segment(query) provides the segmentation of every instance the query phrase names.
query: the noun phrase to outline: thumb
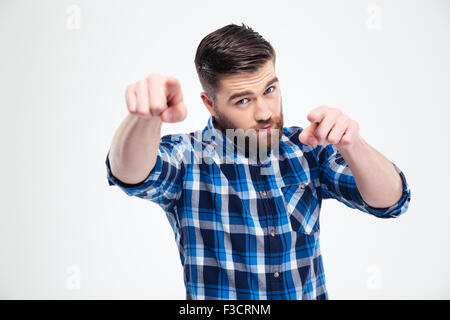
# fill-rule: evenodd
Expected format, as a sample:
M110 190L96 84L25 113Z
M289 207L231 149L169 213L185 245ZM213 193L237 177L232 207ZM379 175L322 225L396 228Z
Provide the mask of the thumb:
M168 122L170 123L183 121L186 117L187 113L187 110L183 100L183 96L180 82L176 78L172 77L167 77L165 90L166 88L167 103L168 107L161 114L161 120L164 122Z
M299 141L304 144L309 145L313 145L313 146L317 145L319 141L318 140L315 136L314 133L319 123L313 122L307 128L303 129L299 136Z
M186 118L187 114L187 109L183 102L177 103L179 104L169 106L161 115L161 121L171 123L183 121Z

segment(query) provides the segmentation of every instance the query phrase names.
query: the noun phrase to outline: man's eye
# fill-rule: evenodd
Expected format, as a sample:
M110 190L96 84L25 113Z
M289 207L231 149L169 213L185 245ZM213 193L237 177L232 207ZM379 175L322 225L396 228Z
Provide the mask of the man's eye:
M266 93L271 93L275 90L275 87L273 86L271 87L269 87L266 91ZM270 92L267 91L269 90L272 89Z
M235 104L240 105L244 104L245 103L241 103L241 102L249 99L245 98L240 100Z
M265 92L265 94L269 94L273 92L275 90L275 86L270 86L272 87L267 88ZM242 102L249 99L245 98L240 100L235 104L238 105L242 105L246 103Z

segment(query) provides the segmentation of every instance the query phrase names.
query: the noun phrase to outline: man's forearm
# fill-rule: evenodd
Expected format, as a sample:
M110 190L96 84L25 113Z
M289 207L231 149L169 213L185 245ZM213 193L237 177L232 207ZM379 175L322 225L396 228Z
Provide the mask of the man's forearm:
M384 208L389 207L395 204L401 199L403 187L403 183L401 177L393 165L389 160L363 140L359 134L359 124L345 114L339 108L333 108L323 105L316 108L307 115L307 119L312 123L300 133L299 139L302 143L312 145L325 145L332 144L336 146L351 170L355 180L358 189L364 201L371 206L377 208Z
M143 181L148 175L155 165L158 151L161 133L161 118L156 116L147 118L140 117L134 114L128 114L116 132L113 139L109 153L109 158L112 174L124 183L134 184Z
M343 147L337 148L345 160L352 172L359 191L365 202L371 206L377 208L383 208L392 206L399 201L402 195L402 181L400 176L392 164L389 160L359 137L353 144L347 147Z

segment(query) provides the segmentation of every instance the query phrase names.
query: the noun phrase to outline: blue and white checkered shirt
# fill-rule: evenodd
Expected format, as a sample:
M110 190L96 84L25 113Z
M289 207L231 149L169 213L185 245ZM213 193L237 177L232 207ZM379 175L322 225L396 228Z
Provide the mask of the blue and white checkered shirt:
M395 218L407 210L410 199L410 191L404 175L394 164L403 181L403 195L398 203L388 208L373 208L364 202L358 190L351 172L344 159L333 145L315 147L302 144L298 138L301 127L284 127L277 154L271 151L264 161L252 162L235 148L230 149L230 139L221 132L211 116L205 129L187 134L167 135L161 138L156 164L146 180L136 185L125 184L112 175L108 155L106 161L109 185L117 185L128 195L153 201L163 208L174 232L183 268L187 299L328 299L319 242L319 215L323 199L334 198L348 206L381 218Z

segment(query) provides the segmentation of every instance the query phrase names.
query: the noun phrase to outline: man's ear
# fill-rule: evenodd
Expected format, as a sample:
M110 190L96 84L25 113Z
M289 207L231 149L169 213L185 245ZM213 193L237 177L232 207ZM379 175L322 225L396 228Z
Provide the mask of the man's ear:
M201 94L200 95L203 102L206 107L211 114L212 116L216 116L216 110L213 102L208 96L206 92L201 92Z

